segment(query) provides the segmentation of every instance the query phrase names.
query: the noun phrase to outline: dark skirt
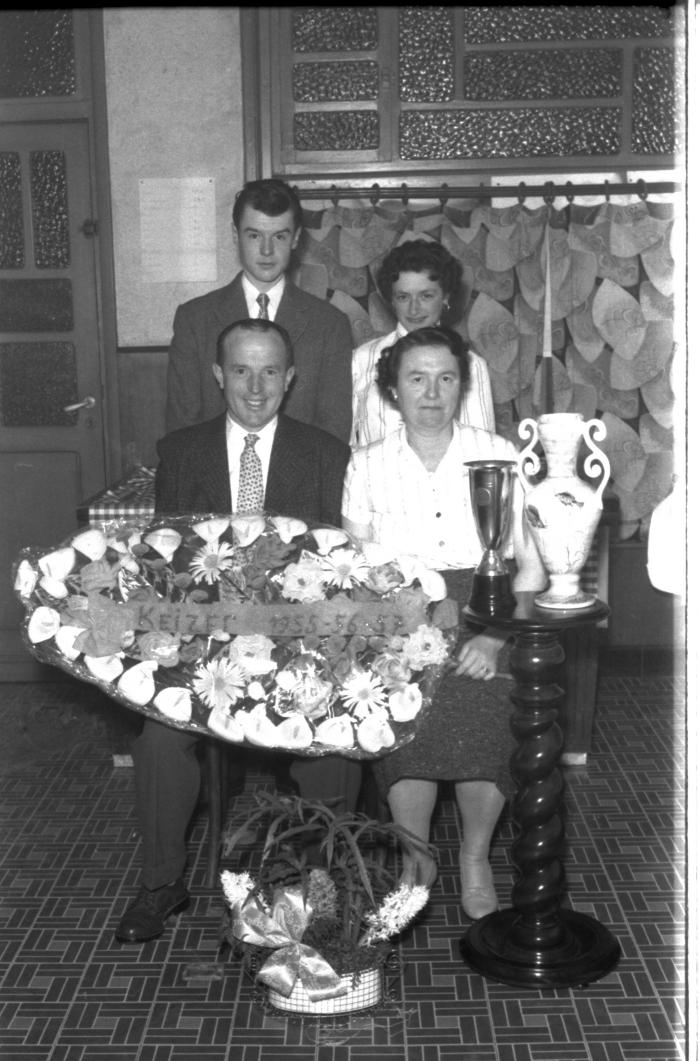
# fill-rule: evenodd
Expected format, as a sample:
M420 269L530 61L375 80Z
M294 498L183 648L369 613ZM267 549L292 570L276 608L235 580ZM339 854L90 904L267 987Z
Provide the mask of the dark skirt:
M487 682L447 672L438 688L431 704L424 712L415 737L410 743L373 763L378 786L384 795L392 783L405 778L454 781L488 780L493 782L507 798L515 791L508 764L516 745L510 729L510 721L513 705L509 697L514 683L507 677L497 677ZM448 593L462 608L469 600L473 570L442 571L447 583ZM498 674L508 674L508 651L506 646L499 651Z

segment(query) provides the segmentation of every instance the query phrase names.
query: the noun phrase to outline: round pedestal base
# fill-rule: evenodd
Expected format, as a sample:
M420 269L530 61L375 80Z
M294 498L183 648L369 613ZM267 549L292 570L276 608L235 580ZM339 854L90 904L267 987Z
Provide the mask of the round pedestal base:
M546 593L539 594L535 596L535 602L538 607L556 610L580 609L590 607L596 603L596 596L579 591L575 596L563 599Z
M562 925L561 943L551 948L524 947L511 942L513 926L522 918L513 908L488 915L473 924L460 941L460 951L465 963L487 978L509 985L532 988L551 988L582 987L605 976L614 968L620 957L620 944L603 925L587 915L568 910L560 910L559 915Z
M587 608L594 604L596 600L594 595L584 592L580 586L580 577L579 572L565 574L561 573L549 575L549 587L544 591L535 595L535 602L538 607L561 610Z

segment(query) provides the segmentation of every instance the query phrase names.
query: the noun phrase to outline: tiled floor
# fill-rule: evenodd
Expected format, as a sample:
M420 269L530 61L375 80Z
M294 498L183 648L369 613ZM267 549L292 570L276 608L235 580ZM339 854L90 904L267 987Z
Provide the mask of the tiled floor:
M621 942L622 958L616 970L586 989L520 990L484 980L460 961L458 944L466 923L459 907L455 812L449 799L441 800L435 831L442 871L425 915L402 942L392 994L378 1009L341 1020L292 1021L266 1012L252 984L228 961L219 980L189 980L196 962L215 962L223 904L219 893L205 889L205 814L198 816L191 839L193 905L156 941L138 948L116 944L112 933L128 896L137 888L139 871L130 768L113 766L113 754L126 751L131 718L118 718L90 687L70 683L0 686L4 737L0 848L0 1057L5 1061L436 1061L676 1061L684 1056L684 812L683 691L678 678L601 678L593 749L587 767L566 769L567 873L571 906L604 922ZM508 858L511 825L503 821L492 857L501 902L507 905L511 880ZM250 799L249 787L271 782L268 774L255 771L238 806Z

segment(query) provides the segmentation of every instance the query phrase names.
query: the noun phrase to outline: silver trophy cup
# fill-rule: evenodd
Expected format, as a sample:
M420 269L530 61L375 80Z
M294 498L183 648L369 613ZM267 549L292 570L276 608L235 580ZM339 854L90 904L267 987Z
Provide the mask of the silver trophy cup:
M480 540L485 551L474 575L469 605L472 610L494 617L512 615L516 602L512 590L510 574L498 552L508 533L512 509L512 493L516 462L505 460L479 460L465 462L469 480L471 506Z

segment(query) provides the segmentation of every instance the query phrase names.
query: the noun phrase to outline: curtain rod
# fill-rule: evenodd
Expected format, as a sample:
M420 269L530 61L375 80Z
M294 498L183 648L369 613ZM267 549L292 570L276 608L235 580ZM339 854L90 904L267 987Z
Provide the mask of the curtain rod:
M677 192L682 185L671 181L649 182L640 179L632 183L617 183L606 181L602 183L574 184L569 181L562 185L556 185L551 181L538 185L528 185L524 182L510 186L488 186L483 184L467 186L453 186L446 183L430 188L406 185L381 187L377 182L366 188L351 187L347 188L331 184L324 188L303 189L295 186L295 190L300 199L329 199L335 204L341 199L369 198L373 205L383 198L400 198L405 204L410 199L437 199L443 204L453 198L492 199L517 197L522 204L526 198L542 198L549 204L558 196L564 196L571 203L576 195L604 195L606 199L613 195L636 194L644 201L649 194L667 194Z

